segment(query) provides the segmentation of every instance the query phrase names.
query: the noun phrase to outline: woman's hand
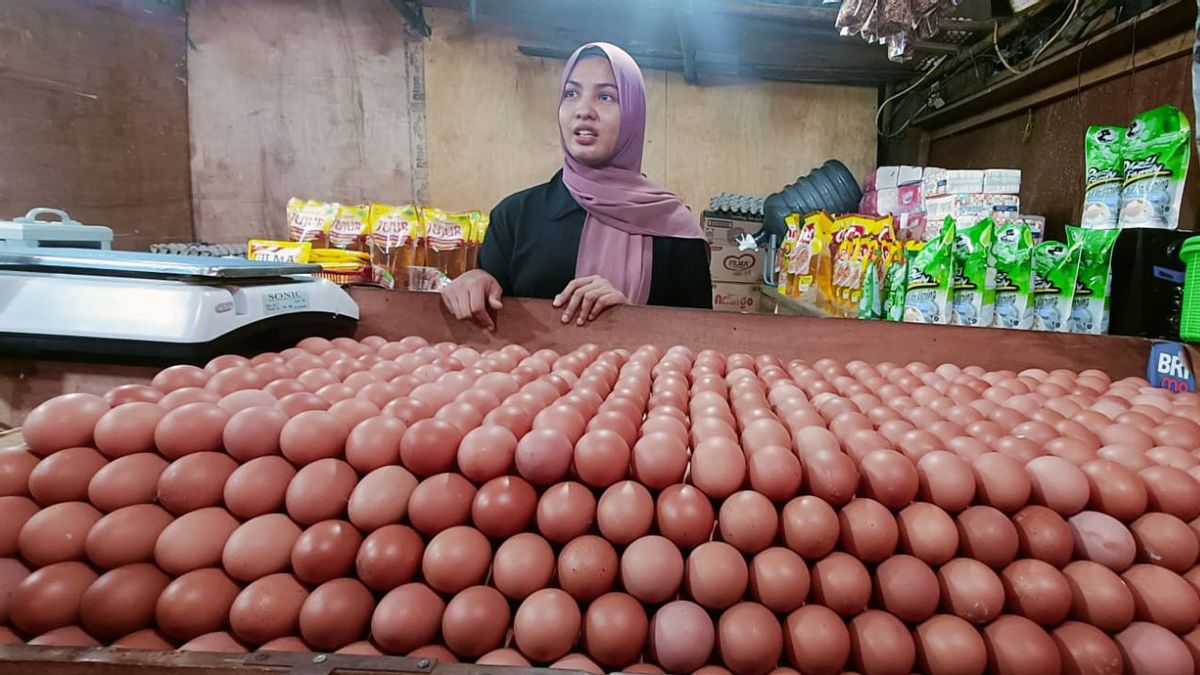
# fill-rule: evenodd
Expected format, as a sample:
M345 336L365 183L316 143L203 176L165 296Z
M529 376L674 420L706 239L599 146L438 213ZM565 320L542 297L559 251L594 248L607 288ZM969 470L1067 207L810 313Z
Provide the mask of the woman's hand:
M502 310L501 296L502 289L498 281L484 270L477 269L466 272L458 277L441 291L443 303L450 312L459 320L471 319L480 327L490 331L495 330L495 322L489 310Z
M599 276L590 276L574 279L554 300L553 306L565 308L561 320L565 325L573 320L580 326L598 317L602 312L611 307L628 303L628 299L606 279Z

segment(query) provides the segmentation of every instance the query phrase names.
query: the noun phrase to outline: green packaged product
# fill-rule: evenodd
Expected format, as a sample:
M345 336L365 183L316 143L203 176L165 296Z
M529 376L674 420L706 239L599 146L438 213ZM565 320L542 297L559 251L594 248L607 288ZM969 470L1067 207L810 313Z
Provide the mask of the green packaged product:
M1124 174L1123 159L1123 147L1126 131L1125 127L1109 126L1093 126L1088 129L1085 139L1085 164L1086 176L1084 204L1081 219L1081 227L1091 229L1117 228Z
M1080 259L1069 325L1070 333L1107 334L1110 312L1111 268L1112 252L1119 230L1089 230L1067 226L1068 243L1078 246Z
M965 326L992 326L995 297L995 267L992 249L994 221L990 218L985 218L971 226L957 229L953 246L954 270L951 303L952 310L951 324Z
M1120 228L1147 227L1166 229L1177 229L1180 209L1191 149L1191 137L1190 126L1184 113L1177 108L1168 105L1139 114L1129 126L1124 147L1124 179L1121 197L1119 224Z
M935 324L947 324L950 319L950 300L954 266L953 249L956 229L953 217L947 217L937 237L931 240L909 260L903 318L905 322Z
M995 301L993 327L1027 329L1032 326L1033 316L1030 305L1031 295L1033 238L1029 226L1023 221L1013 221L995 226L992 250L995 261Z
M864 266L863 273L864 275L857 314L858 319L879 319L883 317L882 300L882 283L879 278L880 272L880 267L875 255L870 255Z
M883 319L890 321L901 321L903 317L905 298L907 287L907 256L904 256L888 265L884 278L883 301ZM905 253L910 253L906 246ZM920 248L914 248L914 252Z
M1032 329L1053 332L1067 332L1072 308L1076 278L1079 266L1080 246L1054 241L1048 241L1036 246L1033 253L1033 316Z

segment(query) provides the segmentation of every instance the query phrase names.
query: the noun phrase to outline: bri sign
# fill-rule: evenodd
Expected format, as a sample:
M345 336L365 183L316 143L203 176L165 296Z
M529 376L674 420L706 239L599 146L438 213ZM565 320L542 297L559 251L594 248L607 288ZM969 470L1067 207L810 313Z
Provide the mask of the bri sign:
M1175 392L1195 392L1197 387L1194 372L1190 365L1188 355L1183 345L1179 343L1161 341L1155 343L1152 348L1147 369L1147 379L1152 386L1169 390Z

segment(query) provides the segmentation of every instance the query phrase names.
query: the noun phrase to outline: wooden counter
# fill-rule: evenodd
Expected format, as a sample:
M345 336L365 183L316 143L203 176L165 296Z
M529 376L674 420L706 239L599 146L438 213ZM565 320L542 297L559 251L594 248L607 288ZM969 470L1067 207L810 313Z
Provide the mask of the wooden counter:
M566 352L586 343L630 349L650 342L665 347L681 344L697 350L711 348L725 352L770 353L786 360L832 357L846 361L951 363L1017 371L1029 368L1101 369L1114 377L1143 376L1152 342L1141 338L1078 335L1024 331L917 325L860 320L760 314L741 314L653 307L620 307L609 311L587 327L561 324L560 313L548 301L506 298L495 333L485 332L469 322L456 322L443 308L437 294L397 292L363 287L350 289L362 311L357 336L378 335L393 339L415 334L434 342L448 340L485 349L515 342L532 349L548 348ZM119 384L148 382L157 369L137 366L10 359L0 359L0 429L18 426L34 405L62 392L102 393ZM1196 349L1190 349L1194 365L1199 361Z

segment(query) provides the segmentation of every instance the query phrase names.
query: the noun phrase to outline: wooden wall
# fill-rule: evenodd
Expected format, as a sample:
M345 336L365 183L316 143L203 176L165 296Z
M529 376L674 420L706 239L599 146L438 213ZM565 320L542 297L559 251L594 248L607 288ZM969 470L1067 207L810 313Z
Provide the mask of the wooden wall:
M489 33L477 35L463 13L437 9L426 10L435 35L428 41L405 40L402 20L385 0L308 0L288 3L245 0L190 0L189 32L196 47L189 60L194 205L198 236L211 241L240 241L255 233L283 236L284 203L291 195L333 200L424 201L449 209L491 209L504 195L549 179L561 162L556 120L557 85L562 62L521 56L515 39ZM875 162L874 89L752 82L700 87L688 86L679 75L646 71L650 111L645 171L676 192L698 212L718 190L771 193L829 158L840 158L859 176L870 170ZM422 112L429 128L426 136L419 130Z
M118 248L145 249L150 243L192 240L189 176L185 24L182 2L147 0L5 0L0 3L0 144L4 158L0 165L0 220L20 216L35 205L65 209L78 221L112 227Z
M189 0L188 5L189 34L195 46L189 60L193 197L197 234L207 241L238 242L254 236L286 237L285 204L293 196L345 202L368 200L406 202L418 197L421 151L411 138L410 93L420 94L420 76L409 77L404 21L386 0L307 0L299 2L248 0Z
M840 159L861 179L874 167L876 148L874 121L876 91L871 88L748 81L699 86L688 85L678 73L645 71L649 111L644 172L678 194L695 211L703 210L716 191L738 191L765 195L775 191L832 157ZM525 57L516 52L517 40L503 35L477 32L461 12L431 9L426 13L435 33L426 46L430 183L432 202L451 209L489 208L509 193L547 180L562 165L556 116L557 89L563 61Z

